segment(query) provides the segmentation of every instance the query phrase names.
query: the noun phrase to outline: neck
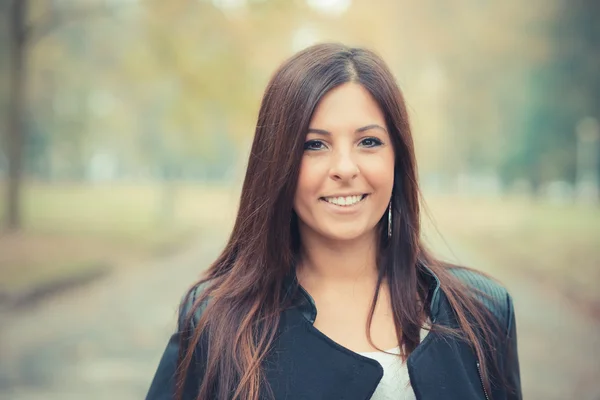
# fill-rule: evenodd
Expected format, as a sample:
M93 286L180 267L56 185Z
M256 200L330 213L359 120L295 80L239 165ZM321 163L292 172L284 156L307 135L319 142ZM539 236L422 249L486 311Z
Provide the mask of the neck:
M377 242L375 229L372 232L351 240L331 240L306 232L301 232L302 242L301 259L297 269L297 276L303 286L314 287L324 285L336 285L355 284L359 282L371 285L376 284L378 273L376 261L377 251Z

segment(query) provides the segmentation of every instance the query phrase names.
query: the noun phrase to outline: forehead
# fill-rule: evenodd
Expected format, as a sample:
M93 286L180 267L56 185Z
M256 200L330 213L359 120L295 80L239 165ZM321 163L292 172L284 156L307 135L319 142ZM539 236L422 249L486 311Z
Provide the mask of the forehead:
M346 83L329 91L319 102L312 117L310 124L310 128L316 128L336 131L353 130L359 127L375 123L385 127L385 119L381 109L375 100L368 91L362 85L355 83Z

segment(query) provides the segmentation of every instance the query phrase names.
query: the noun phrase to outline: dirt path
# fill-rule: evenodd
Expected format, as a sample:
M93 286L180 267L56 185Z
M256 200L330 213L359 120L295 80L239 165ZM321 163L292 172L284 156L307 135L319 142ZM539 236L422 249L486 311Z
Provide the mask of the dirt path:
M0 399L20 400L121 399L140 399L144 396L168 337L174 326L177 302L188 285L216 254L221 240L216 237L207 242L198 243L185 253L149 266L143 270L135 270L113 276L90 287L71 292L16 315L0 317ZM600 400L600 323L589 318L557 293L510 268L502 268L477 261L484 258L472 251L464 251L455 243L451 243L457 258L465 264L472 265L489 272L504 282L512 293L516 305L523 389L526 399L562 400L567 399Z
M215 237L206 242L197 243L184 253L148 266L109 277L88 287L64 294L45 303L23 311L18 315L0 315L0 399L14 400L125 399L140 399L144 397L167 340L175 325L178 302L188 286L208 262L214 259L222 241Z

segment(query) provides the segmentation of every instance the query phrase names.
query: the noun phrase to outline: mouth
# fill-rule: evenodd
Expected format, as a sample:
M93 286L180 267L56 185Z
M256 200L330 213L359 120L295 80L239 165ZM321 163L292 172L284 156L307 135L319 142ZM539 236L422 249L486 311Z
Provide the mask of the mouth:
M342 196L322 197L318 200L321 200L334 205L342 207L350 207L359 203L363 201L369 194L361 194L363 195Z

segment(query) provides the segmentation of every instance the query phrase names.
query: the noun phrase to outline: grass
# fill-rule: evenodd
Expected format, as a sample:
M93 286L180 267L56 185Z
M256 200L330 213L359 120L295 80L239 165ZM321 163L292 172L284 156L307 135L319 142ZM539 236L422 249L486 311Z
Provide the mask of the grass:
M142 266L148 258L177 248L191 238L210 229L227 229L232 220L237 199L235 190L229 188L172 184L169 188L157 185L109 184L98 185L29 183L24 187L23 200L23 230L20 234L0 235L0 292L16 292L78 274L84 274L93 268ZM0 208L4 209L0 199Z
M600 208L596 205L561 205L516 198L502 199L467 199L455 197L442 197L428 200L435 222L442 234L456 237L501 268L520 270L534 275L538 279L548 283L576 300L591 306L595 311L600 311L600 295L595 284L600 278Z
M150 184L144 185L118 184L90 185L29 183L25 189L23 202L24 230L21 235L0 235L0 290L19 290L104 265L116 267L142 265L147 258L177 247L195 235L229 230L235 213L239 189L215 186L174 185L168 188ZM469 199L446 196L426 199L436 224L443 235L457 238L499 267L519 269L533 274L579 300L600 306L600 299L595 282L600 279L600 208L595 206L555 205L523 199Z

